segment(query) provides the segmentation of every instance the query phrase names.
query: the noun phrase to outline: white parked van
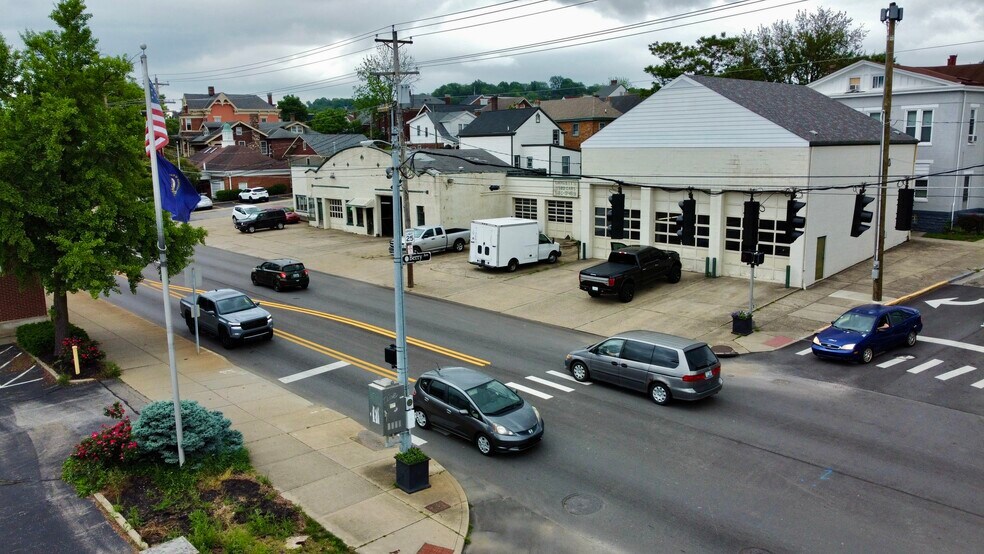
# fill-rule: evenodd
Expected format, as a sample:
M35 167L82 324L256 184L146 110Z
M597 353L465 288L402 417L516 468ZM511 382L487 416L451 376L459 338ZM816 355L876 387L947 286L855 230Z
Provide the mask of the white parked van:
M511 272L516 270L520 264L532 263L545 260L549 263L555 263L561 254L560 247L552 239L539 232L537 221L512 217L472 221L471 227L469 263L482 267L495 268L505 267Z

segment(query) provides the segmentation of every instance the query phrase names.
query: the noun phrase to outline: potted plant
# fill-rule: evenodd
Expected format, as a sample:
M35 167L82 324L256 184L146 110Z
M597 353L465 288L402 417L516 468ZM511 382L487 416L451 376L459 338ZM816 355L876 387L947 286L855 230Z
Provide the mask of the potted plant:
M410 447L407 451L399 453L394 456L396 460L396 478L397 486L406 493L413 493L430 487L429 480L429 457L416 447Z
M742 309L731 312L732 322L732 333L744 336L750 334L754 331L754 326L752 316L752 312Z

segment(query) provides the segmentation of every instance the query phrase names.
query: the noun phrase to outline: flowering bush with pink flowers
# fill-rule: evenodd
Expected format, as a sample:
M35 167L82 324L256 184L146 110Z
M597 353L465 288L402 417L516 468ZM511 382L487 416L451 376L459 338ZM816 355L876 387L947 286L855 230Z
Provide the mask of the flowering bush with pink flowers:
M118 401L104 410L104 415L120 421L111 427L103 424L98 432L94 432L77 445L72 455L76 459L96 462L106 465L121 463L129 461L137 455L137 444L132 438L132 430L129 417L125 416L125 410Z
M102 361L105 357L105 353L99 348L99 342L85 338L73 337L68 337L62 340L63 350L57 361L59 367L65 369L74 367L73 351L71 347L76 346L78 350L79 363L81 372L90 369L99 369Z

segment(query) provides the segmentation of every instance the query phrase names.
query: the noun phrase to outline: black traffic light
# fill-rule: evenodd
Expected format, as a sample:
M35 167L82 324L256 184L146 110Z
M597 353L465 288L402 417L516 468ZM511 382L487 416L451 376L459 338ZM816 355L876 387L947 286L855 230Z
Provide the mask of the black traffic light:
M759 202L753 201L746 201L744 204L744 216L742 222L741 251L753 251L757 250L758 233L759 225Z
M873 197L867 196L862 192L856 195L853 213L851 232L851 237L858 237L871 227L865 223L871 223L873 217L873 213L863 209L866 205L874 201Z
M912 222L914 203L914 189L905 188L899 190L899 194L895 227L895 230L910 231L912 227Z
M607 210L607 228L609 237L613 239L624 239L624 206L625 196L621 193L617 193L609 196L609 201L612 207Z
M681 214L677 216L675 220L677 228L676 233L680 238L682 243L691 244L694 240L696 232L696 201L692 198L680 201L678 204L681 209Z
M391 365L391 367L396 368L398 364L397 359L397 349L395 344L391 344L384 349L384 356L385 362Z
M805 226L806 221L805 217L797 216L797 212L805 206L805 203L790 198L787 202L786 210L785 227L783 235L783 239L786 244L792 244L798 238L804 234L802 230Z

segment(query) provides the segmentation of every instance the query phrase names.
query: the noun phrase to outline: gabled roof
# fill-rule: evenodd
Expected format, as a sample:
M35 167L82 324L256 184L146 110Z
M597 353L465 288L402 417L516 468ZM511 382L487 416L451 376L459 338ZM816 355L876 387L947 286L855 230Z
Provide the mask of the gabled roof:
M297 136L311 147L319 156L328 157L332 156L339 151L350 147L359 146L360 142L367 140L366 136L362 134L337 134L305 133Z
M620 116L621 112L616 109L609 103L593 96L584 96L576 98L570 98L540 101L540 108L552 119L556 122L567 121L596 120L610 121Z
M239 94L226 94L221 92L214 95L204 94L194 94L188 93L184 94L185 105L190 109L206 109L217 99L221 96L225 96L236 108L243 110L277 110L277 107L271 105L257 95Z
M620 87L624 87L620 83L616 83L611 85L605 86L601 88L597 92L597 97L604 99L610 96L614 91Z
M283 160L278 160L262 154L250 147L237 145L223 148L218 146L208 148L191 156L190 161L201 170L205 168L210 172L245 171L290 170L287 162Z
M458 112L465 111L470 112L474 110L473 106L461 104L446 104L443 102L438 103L428 103L420 109L436 112Z
M608 97L608 102L616 109L623 114L642 102L643 99L637 94L627 94L625 95Z
M729 100L751 111L807 141L812 146L863 144L879 144L882 136L882 125L877 121L857 111L806 86L703 76L684 76ZM916 144L917 140L893 128L891 143Z
M496 100L497 111L508 109L524 104L528 106L533 106L525 97L518 97L491 95L488 103L475 111L482 112L486 112L493 111L492 106L492 98L494 97Z
M485 112L461 131L458 135L462 137L487 136L498 136L513 135L517 129L536 113L542 110L538 108L526 108L524 109L509 109Z
M513 167L505 164L499 159L482 149L420 149L415 151L413 158L413 169L419 173L432 168L440 173L504 173L513 169Z
M977 86L984 86L984 63L978 64L968 64L922 67L895 65L896 68L917 73L966 85Z
M288 128L292 126L300 126L304 129L304 133L312 132L311 128L307 124L296 121L288 121L284 122L260 123L260 132L266 135L268 139L274 139L293 138L299 136L303 133L296 133Z

